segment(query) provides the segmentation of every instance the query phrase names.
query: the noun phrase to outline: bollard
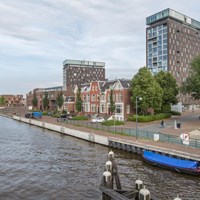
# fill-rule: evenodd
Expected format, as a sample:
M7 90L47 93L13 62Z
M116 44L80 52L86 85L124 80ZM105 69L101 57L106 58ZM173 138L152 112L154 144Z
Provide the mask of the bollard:
M150 200L150 194L149 190L146 189L144 185L144 188L139 191L139 200Z
M106 170L110 171L112 174L111 170L112 172L112 162L111 161L107 161L106 164Z
M175 119L174 122L174 129L177 129L177 123Z
M139 190L143 188L143 182L142 181L138 179L138 180L135 181L135 189Z
M114 152L112 151L111 150L108 154L108 158L110 159L114 158Z
M105 182L109 182L109 177L111 177L111 173L109 171L105 171L103 174L103 175L105 179L104 178Z
M179 195L177 195L177 197L173 200L181 200L179 197Z
M102 181L103 186L109 189L111 189L111 173L109 171L105 171L103 174L103 183ZM102 200L111 200L111 197L104 193L102 195Z

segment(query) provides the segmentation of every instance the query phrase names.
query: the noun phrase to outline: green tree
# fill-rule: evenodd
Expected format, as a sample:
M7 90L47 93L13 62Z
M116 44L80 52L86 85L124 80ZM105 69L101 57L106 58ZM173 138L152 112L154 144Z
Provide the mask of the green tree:
M63 106L64 100L63 93L61 92L59 93L58 94L56 100L57 106L58 104L59 109Z
M82 105L81 92L81 88L79 87L77 92L76 99L76 104L75 102L76 110L79 112L83 111L82 110Z
M47 110L49 105L49 101L48 94L46 91L43 98L43 106L44 110Z
M112 114L115 112L115 103L113 99L113 89L111 89L110 92L110 110Z
M32 103L34 108L37 108L38 104L38 100L35 93L33 95Z
M189 75L186 79L186 81L182 84L181 91L186 94L186 93L191 94L191 96L195 99L200 99L200 53L198 56L193 59L190 68Z
M4 106L6 104L5 99L3 96L0 96L0 106Z
M153 108L155 110L161 110L162 100L163 95L163 91L159 84L158 84L153 76L147 67L144 67L140 68L137 74L132 78L131 85L131 100L134 105L136 104L136 98L140 97L143 99L140 101L138 101L138 108L146 114L149 108Z
M171 104L173 104L173 105L178 103L177 96L177 95L179 91L178 86L176 82L176 80L172 75L172 74L168 72L161 71L155 75L155 79L160 86L163 90L162 105L162 112L169 112L171 109Z

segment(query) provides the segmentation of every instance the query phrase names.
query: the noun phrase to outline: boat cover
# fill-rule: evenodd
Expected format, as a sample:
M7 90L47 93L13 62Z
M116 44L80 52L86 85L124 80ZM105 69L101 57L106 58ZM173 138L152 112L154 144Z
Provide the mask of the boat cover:
M198 162L195 161L183 160L175 158L170 158L172 157L162 155L148 151L145 150L143 153L144 158L152 162L173 167L181 168L194 169L198 168Z

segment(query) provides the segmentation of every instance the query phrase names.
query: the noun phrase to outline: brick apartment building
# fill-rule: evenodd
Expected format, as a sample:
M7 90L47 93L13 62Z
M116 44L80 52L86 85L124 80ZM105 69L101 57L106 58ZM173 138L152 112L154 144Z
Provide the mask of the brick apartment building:
M62 92L62 86L56 86L58 87L44 88L37 88L32 91L30 91L27 95L26 93L26 98L27 106L33 108L32 100L33 100L35 94L38 101L37 110L44 110L43 105L43 99L46 93L48 94L49 104L49 110L56 110L57 108L57 106L56 99L59 93ZM65 99L65 96L64 97Z
M175 78L179 86L185 81L188 75L189 71L190 64L193 58L200 54L200 22L193 19L185 15L173 10L169 8L162 11L152 15L146 18L146 25L148 26L146 29L146 66L150 69L153 74L155 74L161 70L165 71L169 71ZM189 95L185 95L179 94L178 98L180 102L186 105L194 102Z
M5 106L10 107L22 106L25 105L25 101L24 100L23 95L2 95L0 96L4 97L6 105L5 103Z
M63 63L63 90L67 90L66 91L67 96L73 96L74 89L76 85L80 85L85 83L89 83L92 81L105 81L105 63L103 62L90 61L78 60L65 60Z

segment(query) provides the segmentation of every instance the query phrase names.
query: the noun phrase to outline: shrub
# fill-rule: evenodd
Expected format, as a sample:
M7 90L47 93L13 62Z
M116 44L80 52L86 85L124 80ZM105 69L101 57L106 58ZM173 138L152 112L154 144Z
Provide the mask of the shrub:
M170 111L171 115L179 115L180 117L181 113L180 112L174 111Z
M152 115L142 116L138 116L138 122L147 122L159 120L167 118L169 118L172 116L170 115L172 114L168 113L163 114L165 113L161 114ZM129 117L128 117L127 121L136 121L136 115L134 115Z
M84 116L76 116L71 118L73 119L71 120L88 120L88 117Z
M115 126L120 125L124 125L124 122L122 121L114 120L116 121L112 120L108 120L103 122L100 124L108 126L112 126L117 125Z

